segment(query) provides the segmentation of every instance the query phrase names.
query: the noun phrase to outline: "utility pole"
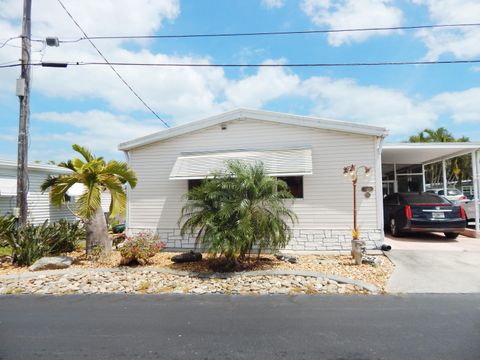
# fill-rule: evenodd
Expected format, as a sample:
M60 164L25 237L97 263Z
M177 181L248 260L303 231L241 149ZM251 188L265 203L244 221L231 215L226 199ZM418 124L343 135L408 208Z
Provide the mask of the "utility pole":
M30 96L30 81L31 43L30 39L31 35L31 0L24 0L23 7L22 36L21 76L17 81L17 93L20 104L19 119L18 150L17 163L17 196L16 201L18 220L18 226L22 227L26 225L28 208L27 198L28 192L28 128L29 124Z

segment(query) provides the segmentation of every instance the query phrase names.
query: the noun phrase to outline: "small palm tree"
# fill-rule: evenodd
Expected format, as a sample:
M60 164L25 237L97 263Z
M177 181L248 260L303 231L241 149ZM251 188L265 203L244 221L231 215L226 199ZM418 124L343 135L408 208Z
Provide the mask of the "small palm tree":
M295 213L285 205L285 201L292 197L285 182L267 175L262 163L251 165L238 161L227 162L227 169L225 173L216 173L212 179L204 180L200 186L191 190L187 195L189 201L184 205L179 222L182 236L196 233L196 239L211 253L223 256L229 261L233 262L244 259L247 254L256 246L259 254L265 248L273 250L286 246L290 238L291 233L289 224L298 221Z
M82 156L83 160L79 158L74 158L66 162L62 162L57 165L72 170L72 174L49 176L41 186L41 190L45 191L50 188L50 198L53 204L59 206L65 202L65 196L69 188L78 183L83 184L85 188L84 193L77 199L77 214L84 222L86 226L86 249L87 255L91 255L94 247L100 246L106 254L111 252L111 241L108 236L107 224L101 206L101 192L108 190L111 196L110 215L114 217L124 212L126 204L126 194L124 186L127 182L133 189L136 185L137 181L136 173L126 163L113 160L107 162L101 157L97 157L80 145L75 144L71 147Z

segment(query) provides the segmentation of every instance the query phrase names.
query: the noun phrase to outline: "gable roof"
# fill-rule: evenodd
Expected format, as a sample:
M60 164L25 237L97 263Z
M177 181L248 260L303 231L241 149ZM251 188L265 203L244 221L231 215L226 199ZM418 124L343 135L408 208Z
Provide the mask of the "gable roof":
M229 112L181 125L122 143L118 146L119 150L127 151L139 147L185 134L203 129L209 127L236 120L256 120L282 124L294 125L312 128L344 132L356 134L385 137L388 133L385 128L357 123L325 119L274 112L241 108Z

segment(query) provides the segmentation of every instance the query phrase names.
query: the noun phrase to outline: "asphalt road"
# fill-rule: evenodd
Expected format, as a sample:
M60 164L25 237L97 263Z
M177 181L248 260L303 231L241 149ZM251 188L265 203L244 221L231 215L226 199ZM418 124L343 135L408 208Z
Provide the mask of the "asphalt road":
M394 359L476 359L480 359L480 295L411 295L399 297L389 296L262 296L241 297L223 296L72 296L0 296L0 359L263 359L335 359L339 360Z

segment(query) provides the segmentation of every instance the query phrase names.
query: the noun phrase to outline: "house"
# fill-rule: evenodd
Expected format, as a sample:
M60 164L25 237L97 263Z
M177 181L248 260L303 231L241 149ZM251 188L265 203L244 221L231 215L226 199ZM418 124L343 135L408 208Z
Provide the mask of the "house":
M381 151L383 140L388 131L381 127L255 110L239 109L176 127L120 144L119 149L125 152L129 165L137 172L138 180L137 188L128 190L127 217L126 222L129 233L149 231L157 232L170 248L193 248L194 238L181 238L178 222L181 209L186 200L184 194L213 171L223 169L225 159L240 159L250 162L263 161L269 175L280 177L287 182L296 198L291 206L298 216L299 221L293 228L293 236L287 249L303 251L328 250L349 250L351 246L351 231L353 227L353 193L351 180L343 176L343 167L352 164L372 167L371 176L359 178L358 209L360 237L365 240L369 249L377 248L383 243L382 180Z
M67 192L66 203L59 208L50 202L48 191L42 194L40 187L44 180L50 175L54 176L62 174L69 174L71 170L53 165L29 164L28 167L29 187L27 199L28 203L28 221L33 224L40 224L47 220L54 222L63 219L70 221L74 221L79 219L75 216L76 203L76 199L83 193L85 188L82 184L74 184ZM16 205L17 183L17 163L12 161L0 160L0 216L9 215L13 215ZM111 198L109 191L104 191L101 195L101 204L103 212L108 215Z
M74 209L74 202L68 203L59 208L50 203L48 192L42 194L40 187L41 183L50 175L67 174L71 171L67 169L51 165L28 164L28 194L27 198L28 204L28 221L34 224L41 224L46 220L53 221L57 221L61 219L66 219L71 221L75 220L75 216L71 210ZM17 163L12 161L0 160L0 216L8 215L12 215L16 206L17 178L16 180L17 168Z

